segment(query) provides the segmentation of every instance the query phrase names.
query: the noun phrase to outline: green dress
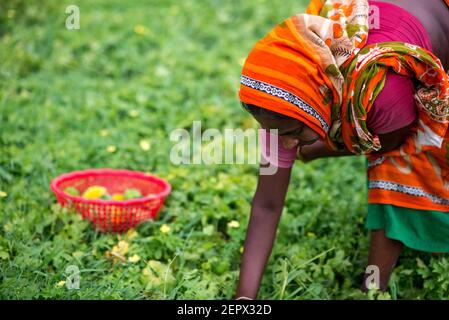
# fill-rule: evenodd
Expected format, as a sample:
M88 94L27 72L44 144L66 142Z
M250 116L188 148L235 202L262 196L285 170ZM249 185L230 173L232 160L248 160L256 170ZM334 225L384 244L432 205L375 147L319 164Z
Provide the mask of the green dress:
M368 212L365 224L366 229L371 230L383 229L388 238L398 240L408 247L417 250L429 252L449 252L449 212L445 212L430 210L420 210L401 207L393 205L377 204L368 204Z

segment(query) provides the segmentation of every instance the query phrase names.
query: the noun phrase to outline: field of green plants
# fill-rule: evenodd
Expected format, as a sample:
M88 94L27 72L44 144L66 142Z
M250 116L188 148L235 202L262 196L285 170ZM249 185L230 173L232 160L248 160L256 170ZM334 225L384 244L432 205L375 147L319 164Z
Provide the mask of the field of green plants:
M177 128L190 129L194 120L201 121L203 128L257 128L256 124L240 106L237 95L242 62L256 40L285 18L304 9L307 1L167 0L29 1L0 1L0 299L231 299L234 293L251 200L257 181L258 165L174 165L170 163L170 132ZM361 158L341 158L296 165L279 229L277 241L264 277L259 297L265 299L443 299L449 298L449 258L437 256L405 250L394 273L388 293L364 295L358 290L368 255L368 234L363 227L366 210L365 160ZM156 220L144 223L122 235L97 233L77 215L61 209L49 187L50 180L63 173L82 169L103 167L132 169L156 174L170 181L173 190ZM80 30L66 30L66 6L76 3L81 13ZM67 289L67 267L73 265L80 269L79 289Z

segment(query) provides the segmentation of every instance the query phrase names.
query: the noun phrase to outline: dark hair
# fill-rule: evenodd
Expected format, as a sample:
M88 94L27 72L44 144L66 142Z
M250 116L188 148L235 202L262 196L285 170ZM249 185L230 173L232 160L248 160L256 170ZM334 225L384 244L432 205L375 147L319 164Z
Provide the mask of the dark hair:
M267 109L256 106L257 105L248 104L241 102L243 108L247 111L253 115L256 115L266 117L273 119L279 119L283 120L291 118L289 117L284 115Z

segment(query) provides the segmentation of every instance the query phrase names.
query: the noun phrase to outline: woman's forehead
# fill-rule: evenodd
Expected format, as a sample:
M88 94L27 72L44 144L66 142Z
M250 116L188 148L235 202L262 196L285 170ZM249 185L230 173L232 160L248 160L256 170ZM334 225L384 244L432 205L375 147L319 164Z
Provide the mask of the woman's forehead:
M261 125L267 129L278 129L281 131L285 131L294 129L299 128L303 126L303 123L298 120L293 118L283 119L277 119L266 117L257 117L257 119L261 124Z

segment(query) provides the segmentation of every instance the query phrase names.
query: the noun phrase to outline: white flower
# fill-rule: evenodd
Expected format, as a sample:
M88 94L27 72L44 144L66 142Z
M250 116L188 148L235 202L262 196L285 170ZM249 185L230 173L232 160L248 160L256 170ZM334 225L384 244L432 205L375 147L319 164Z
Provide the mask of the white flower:
M129 116L133 118L137 118L139 116L139 112L138 111L133 109L134 110L130 110L129 112Z
M228 225L229 228L239 228L240 225L238 221L234 220L233 220L229 222Z
M130 257L129 258L128 260L133 263L135 263L139 261L140 259L140 257L139 256L135 254L136 255L134 255Z
M107 152L112 153L116 152L117 148L116 146L112 145L111 145L106 148Z
M150 150L151 146L151 144L149 140L144 139L142 140L141 140L139 144L141 149L144 151L146 151Z

